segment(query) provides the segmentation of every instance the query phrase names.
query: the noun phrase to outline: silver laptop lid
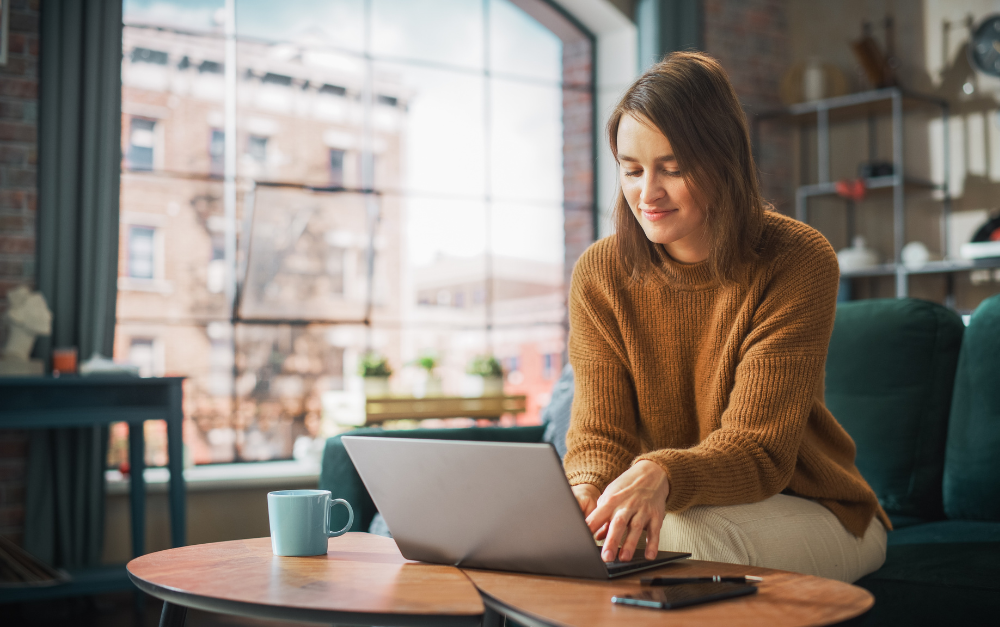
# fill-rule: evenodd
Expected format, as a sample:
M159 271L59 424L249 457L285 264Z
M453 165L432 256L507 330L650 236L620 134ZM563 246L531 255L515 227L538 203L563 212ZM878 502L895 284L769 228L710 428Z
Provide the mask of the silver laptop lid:
M343 443L379 511L383 516L404 558L459 566L607 580L608 573L578 505L570 489L557 454L549 444L505 443L343 436Z

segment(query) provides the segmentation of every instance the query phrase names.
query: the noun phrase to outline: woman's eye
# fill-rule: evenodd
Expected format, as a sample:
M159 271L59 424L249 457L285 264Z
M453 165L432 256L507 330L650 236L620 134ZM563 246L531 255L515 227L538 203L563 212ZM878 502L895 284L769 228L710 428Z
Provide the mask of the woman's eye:
M642 170L626 170L625 172L625 176L632 177L637 177L641 175L642 174Z
M676 171L664 170L665 174L669 176L675 177L679 177L683 175L682 174L681 171Z

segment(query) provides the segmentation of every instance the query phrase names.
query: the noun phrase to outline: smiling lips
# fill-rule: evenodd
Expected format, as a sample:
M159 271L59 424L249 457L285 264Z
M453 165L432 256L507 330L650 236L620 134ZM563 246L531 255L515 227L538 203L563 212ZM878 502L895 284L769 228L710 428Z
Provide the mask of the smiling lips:
M657 209L653 211L645 210L640 210L644 218L652 222L658 221L667 217L677 212L677 209Z

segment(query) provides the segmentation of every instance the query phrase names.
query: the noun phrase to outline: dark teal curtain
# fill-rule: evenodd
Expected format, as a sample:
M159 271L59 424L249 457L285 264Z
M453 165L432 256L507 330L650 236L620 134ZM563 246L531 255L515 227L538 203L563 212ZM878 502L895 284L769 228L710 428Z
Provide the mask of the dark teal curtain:
M703 16L702 0L638 0L635 5L635 17L637 25L640 63L640 71L644 71L671 52L683 50L701 50L703 45Z
M53 333L36 347L37 355L47 360L52 347L75 346L82 361L96 352L111 357L113 346L118 255L121 107L122 0L44 0L41 4L37 246L38 286L53 312ZM99 563L103 544L104 480L107 438L106 427L74 429L35 430L30 443L26 482L25 548L50 564L72 568Z

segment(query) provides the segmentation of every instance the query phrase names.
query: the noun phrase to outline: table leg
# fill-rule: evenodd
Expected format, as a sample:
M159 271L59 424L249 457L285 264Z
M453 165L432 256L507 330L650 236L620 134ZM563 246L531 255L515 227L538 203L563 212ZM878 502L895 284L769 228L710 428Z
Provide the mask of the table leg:
M186 619L188 608L183 606L173 604L165 601L163 605L159 627L183 627Z
M506 617L487 606L484 607L484 611L482 623L482 627L504 627L506 624Z
M131 526L133 557L139 557L145 553L145 492L144 469L144 422L129 422L129 453L130 475Z
M186 545L186 514L185 489L183 473L183 426L182 393L181 383L177 381L176 385L170 385L169 392L167 429L168 441L168 465L170 472L169 494L170 506L171 539L173 548Z

